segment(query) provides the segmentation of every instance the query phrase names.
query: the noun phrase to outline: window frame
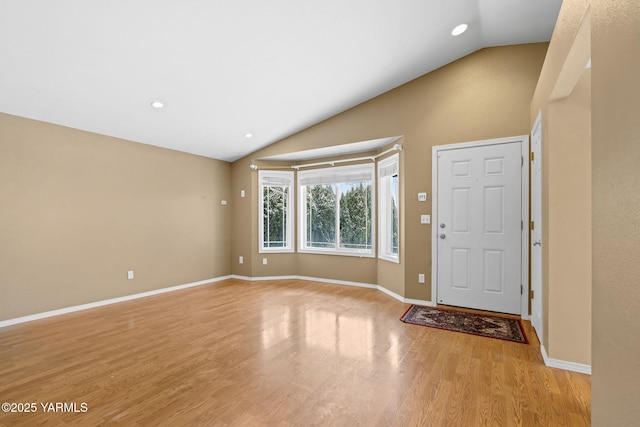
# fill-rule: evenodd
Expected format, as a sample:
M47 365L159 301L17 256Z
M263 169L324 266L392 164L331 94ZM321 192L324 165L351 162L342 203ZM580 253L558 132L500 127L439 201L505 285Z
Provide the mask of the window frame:
M295 201L295 176L293 171L260 170L258 173L258 226L259 230L258 253L291 253L295 251L294 244L294 222L295 220L293 208ZM287 200L285 232L286 234L286 245L283 247L264 247L264 187L270 185L263 183L270 178L277 179L284 181L283 185L276 185L289 188Z
M297 171L298 219L298 253L321 254L375 258L376 254L376 178L374 163L363 163L354 165L330 167L301 171ZM307 246L307 211L306 207L307 185L337 185L353 182L339 177L367 170L371 184L371 208L370 212L371 218L371 249L365 250L339 247L340 230L339 226L340 218L340 193L336 190L335 225L336 241L334 247L328 248L311 247ZM314 184L305 184L304 180L311 177L321 181Z
M378 208L379 212L378 231L378 258L395 263L400 263L401 216L400 166L399 154L396 153L378 162L377 167L378 189ZM394 176L398 177L397 199L398 223L398 253L394 254L390 249L391 245L393 229L391 222L392 218L391 213L391 198L392 194L391 185L391 181ZM395 173L391 172L395 169Z

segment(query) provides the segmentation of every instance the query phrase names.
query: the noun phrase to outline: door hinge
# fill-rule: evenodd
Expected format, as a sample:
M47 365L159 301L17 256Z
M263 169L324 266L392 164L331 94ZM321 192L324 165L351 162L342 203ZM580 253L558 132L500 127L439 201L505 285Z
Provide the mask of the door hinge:
M523 230L523 221L521 221L521 230Z
M525 165L524 164L524 159L525 158L521 157L521 166Z
M534 230L535 226L534 221L531 221L530 224L530 230Z
M534 152L530 152L530 160L533 161L534 161L535 155L535 153Z
M521 283L521 296L523 293L523 286Z
M530 299L534 299L534 290L530 290Z

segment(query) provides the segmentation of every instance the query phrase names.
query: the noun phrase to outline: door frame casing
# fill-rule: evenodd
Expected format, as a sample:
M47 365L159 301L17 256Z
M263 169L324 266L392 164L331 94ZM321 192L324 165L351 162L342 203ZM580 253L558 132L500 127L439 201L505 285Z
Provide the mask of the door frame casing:
M431 301L435 306L437 301L438 255L438 230L437 226L439 222L438 215L438 153L445 151L511 143L520 143L522 163L521 172L521 219L522 223L521 232L521 284L522 288L521 301L521 319L529 320L529 190L529 134L510 137L442 145L432 146L432 214L431 239L432 243L431 258Z
M543 304L542 281L542 267L543 247L540 245L540 284L539 295L535 295L535 297L531 303L531 316L532 325L538 336L540 342L543 342ZM542 112L539 111L531 131L531 149L533 153L533 137L536 132L540 132L540 152L535 155L539 156L538 161L542 163ZM539 303L540 313L540 318L541 324L536 328L534 324L533 308L535 303ZM538 204L541 210L540 221L535 223L535 227L539 227L542 232L542 183L541 181ZM531 189L533 190L533 170L531 173ZM530 264L531 269L533 266L533 253ZM532 202L534 195L532 190L531 195ZM532 289L534 285L532 282L530 285ZM530 209L534 209L532 205ZM530 213L533 217L533 212ZM542 182L542 176L540 178Z

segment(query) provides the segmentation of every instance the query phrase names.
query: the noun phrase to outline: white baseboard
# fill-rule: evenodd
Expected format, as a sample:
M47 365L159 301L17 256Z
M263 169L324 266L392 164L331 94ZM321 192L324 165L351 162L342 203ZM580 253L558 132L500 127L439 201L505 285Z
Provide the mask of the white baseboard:
M379 285L360 282L356 282L330 279L306 276L293 275L285 276L269 276L251 277L245 276L233 275L230 277L237 279L251 281L282 280L287 280L294 279L312 281L335 284L359 287L378 290L388 295L401 302L406 303L427 306L435 306L436 304L431 301L421 300L405 298L398 294Z
M366 288L377 289L377 285L360 282L356 282L339 280L321 278L306 276L295 275L277 276L259 276L253 277L236 275L232 275L229 277L236 279L250 281L257 281L280 280L290 280L295 279L300 280L315 281L327 283L344 285L351 286L362 287Z
M300 280L313 281L342 285L359 287L373 289L377 289L377 285L368 283L348 281L329 279L321 278L306 276L296 276L295 278Z
M124 296L65 308L48 311L6 320L0 322L0 328L31 321L55 316L84 310L131 300L183 289L203 285L231 278L231 276L223 276L216 278L208 279L176 286L158 289L141 293Z
M366 283L296 275L278 276L270 276L254 277L235 275L229 275L220 277L149 291L85 304L48 311L6 320L0 322L0 328L31 321L84 310L150 296L216 282L232 278L241 280L252 281L281 280L295 279L359 287L378 290L390 296L399 301L404 303L428 306L436 306L434 302L429 301L405 298L398 294L379 285Z
M405 298L398 294L394 292L379 285L378 286L377 284L376 289L390 296L399 301L404 302L405 302Z
M545 347L541 344L540 349L545 365L549 367L572 371L585 374L591 375L591 365L580 364L578 363L565 361L556 359L552 359L548 357Z
M378 290L395 299L404 303L428 306L437 306L434 302L430 301L405 298L398 294L379 285L365 283L295 275L281 276L270 276L254 277L235 275L228 275L219 277L140 293L59 309L11 319L0 321L0 328L31 321L79 311L160 294L217 282L228 279L236 279L250 281L283 280L296 279L359 287ZM572 371L591 375L591 366L572 362L549 358L545 348L541 344L540 349L545 365L549 367Z
M425 306L436 307L436 303L432 301L421 300L415 299L403 298L403 302L411 304Z
M237 279L247 281L256 281L279 280L284 280L295 279L299 277L297 276L288 275L280 276L266 276L256 277L236 275L235 275L228 276L233 279Z
M376 288L380 291L404 303L419 305L424 306L436 306L435 302L430 301L414 299L406 298L379 285Z

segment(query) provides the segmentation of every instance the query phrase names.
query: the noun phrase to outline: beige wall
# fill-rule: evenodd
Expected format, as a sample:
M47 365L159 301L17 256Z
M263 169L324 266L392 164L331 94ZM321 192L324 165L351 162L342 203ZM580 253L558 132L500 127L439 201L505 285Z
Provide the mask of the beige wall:
M249 162L245 162L245 168L241 168L235 163L231 169L231 199L230 203L232 219L231 224L231 257L232 272L234 274L248 277L252 275L252 268L253 252L249 249L251 246L251 236L257 233L257 219L252 214L252 209L257 209L257 201L254 203L253 199L257 199L257 195L252 187L252 178L257 179L257 174L250 173L246 173L249 169ZM239 264L238 259L239 256L243 256L244 260L244 264ZM245 197L241 197L241 191L245 191ZM257 189L257 183L255 185Z
M228 163L8 115L0 115L0 321L12 318L211 278L230 274L230 206L222 206L220 200L229 198L230 167ZM127 270L135 270L135 280L127 280Z
M379 283L407 298L430 300L431 228L419 223L420 214L431 214L431 148L436 145L528 134L530 129L529 106L547 47L545 43L484 49L479 51L248 156L232 164L234 199L243 187L251 187L250 200L234 204L233 216L244 222L234 224L234 241L232 249L233 272L253 276L298 274L325 277L369 283ZM401 180L404 209L401 213L402 235L402 262L399 266L378 260L290 254L284 255L269 254L269 268L262 268L261 261L251 263L251 269L246 266L246 258L261 259L257 251L257 173L250 170L251 160L271 155L398 135L403 135L403 175ZM428 203L418 203L417 192L425 191L429 194ZM426 274L427 284L418 284L418 273ZM245 266L237 265L238 255L245 256Z
M636 0L592 0L592 59L593 189L593 343L592 418L594 426L636 426L640 417L640 324L637 317L640 306L640 55L640 3Z
M548 337L545 341L545 347L550 358L591 365L591 259L592 255L591 236L591 91L590 73L582 64L583 73L570 95L563 99L551 101L548 106L548 139L542 142L547 151L546 175L550 184L546 200L549 212L547 225L549 240L545 247L548 252L548 305L547 312Z
M640 417L640 357L640 329L636 317L640 302L640 169L640 109L638 101L640 97L640 2L629 0L564 0L531 107L531 124L540 109L543 114L543 183L544 257L543 282L545 294L545 342L551 357L578 362L592 360L592 425L597 426L634 426ZM566 69L585 59L585 46L594 66L591 71L575 71L568 74L581 75L575 90L568 98L549 102L553 93L566 93ZM591 235L579 238L580 230L591 223ZM585 335L592 325L590 356L587 349L589 341ZM584 209L589 197L590 191L591 209ZM585 261L585 254L590 249L591 261ZM585 93L589 79L591 94ZM591 310L592 321L584 319ZM584 110L590 104L589 118ZM589 176L584 172L591 163Z
M590 267L591 263L591 241L588 231L591 227L590 196L590 80L584 76L585 66L589 57L590 26L587 16L589 1L573 0L563 2L531 105L530 118L532 126L539 112L542 112L542 221L543 265L542 285L543 293L543 344L550 358L590 365L591 358L591 309L590 305L591 291Z

